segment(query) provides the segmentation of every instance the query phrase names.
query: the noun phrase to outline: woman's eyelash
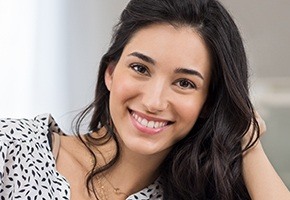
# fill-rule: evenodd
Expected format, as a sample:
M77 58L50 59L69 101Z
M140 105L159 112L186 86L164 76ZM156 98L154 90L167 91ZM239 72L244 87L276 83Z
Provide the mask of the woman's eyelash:
M187 79L181 79L176 81L176 85L182 88L183 89L196 89L197 87L195 83Z
M174 84L182 89L195 89L197 88L196 84L192 81L184 78L185 79L179 79L174 82ZM134 64L130 64L129 66L132 70L141 75L150 76L150 74L149 70L145 65L138 63L132 63Z
M135 71L140 74L149 75L149 71L147 67L141 64L131 64L130 67Z

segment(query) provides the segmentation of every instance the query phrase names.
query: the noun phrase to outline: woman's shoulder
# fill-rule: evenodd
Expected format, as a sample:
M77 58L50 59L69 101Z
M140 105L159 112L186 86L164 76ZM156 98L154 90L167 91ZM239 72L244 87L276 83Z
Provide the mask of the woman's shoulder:
M32 119L22 118L16 119L18 118L1 118L0 121L0 141L4 142L5 141L11 141L9 142L16 141L25 141L35 139L42 139L40 138L46 139L47 135L51 132L55 132L61 134L63 134L54 119L50 114L40 114L42 115L38 115Z
M39 115L32 119L18 119L6 118L0 119L0 181L4 184L0 189L1 197L5 198L16 197L19 199L25 199L29 196L33 199L37 199L41 197L43 199L52 199L53 196L69 196L69 185L64 177L57 172L56 165L51 149L51 139L48 137L54 132L62 133L50 114L42 114L44 115Z

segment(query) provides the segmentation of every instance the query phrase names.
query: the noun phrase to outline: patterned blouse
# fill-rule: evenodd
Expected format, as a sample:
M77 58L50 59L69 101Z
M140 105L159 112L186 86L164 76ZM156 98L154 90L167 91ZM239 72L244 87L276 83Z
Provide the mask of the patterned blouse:
M46 200L50 199L61 200L70 200L70 187L68 182L65 177L60 174L56 169L55 157L52 151L52 143L51 134L54 133L63 134L54 120L48 113L43 115L40 115L31 120L25 119L0 119L0 200L39 200L37 199ZM126 200L162 200L163 198L160 182L157 180L152 184L138 192L129 196Z

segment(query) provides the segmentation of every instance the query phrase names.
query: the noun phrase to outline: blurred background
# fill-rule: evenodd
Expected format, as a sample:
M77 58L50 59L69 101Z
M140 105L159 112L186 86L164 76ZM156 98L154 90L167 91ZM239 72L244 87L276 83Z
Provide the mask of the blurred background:
M65 132L71 133L71 121L75 115L91 102L93 97L99 61L102 55L106 50L110 41L112 29L128 0L40 0L0 0L0 117L31 118L42 113L51 113ZM251 95L253 102L267 124L267 134L262 138L263 145L272 163L286 184L290 189L290 69L289 65L290 61L290 0L245 0L241 1L235 0L221 0L234 18L241 31L245 44L251 70Z

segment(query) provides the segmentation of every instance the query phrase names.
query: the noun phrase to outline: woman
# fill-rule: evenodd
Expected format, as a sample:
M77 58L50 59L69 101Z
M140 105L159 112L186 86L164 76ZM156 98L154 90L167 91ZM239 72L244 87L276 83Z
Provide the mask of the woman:
M271 166L264 153L259 140L260 131L248 93L248 83L247 62L240 34L231 17L219 2L214 0L131 0L122 14L114 33L111 45L101 60L94 102L77 119L77 136L63 136L54 121L47 115L39 116L34 120L2 120L1 140L1 187L0 192L2 199L147 199L221 199L225 200L236 199L290 199L288 190ZM88 134L83 135L79 134L82 121L92 111Z

